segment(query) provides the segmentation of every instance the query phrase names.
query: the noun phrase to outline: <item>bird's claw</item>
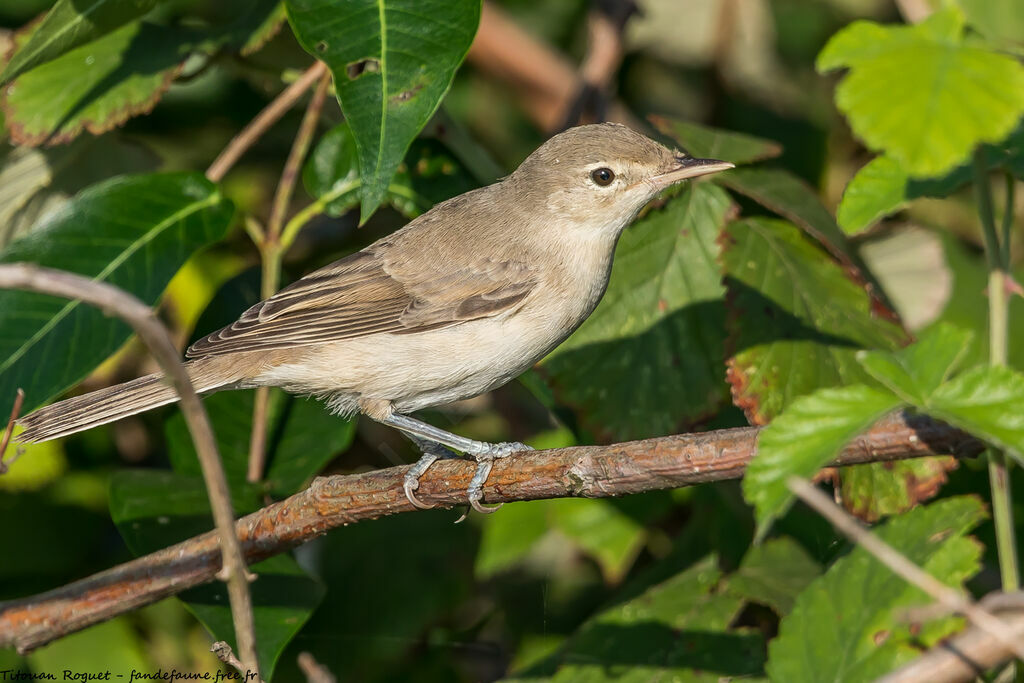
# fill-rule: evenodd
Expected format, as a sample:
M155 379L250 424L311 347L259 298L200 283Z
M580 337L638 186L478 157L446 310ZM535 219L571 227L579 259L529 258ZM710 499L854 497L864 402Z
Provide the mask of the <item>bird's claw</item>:
M477 461L477 468L468 488L468 501L471 508L483 514L492 514L502 507L503 502L491 507L484 506L481 501L483 497L483 488L492 469L494 460L506 457L514 453L533 449L525 444L517 442L502 442L504 443L489 444L487 449L471 456Z
M431 509L435 505L424 503L417 498L414 493L419 487L419 479L434 462L443 456L435 448L429 451L424 451L418 461L411 466L404 477L403 488L405 494L409 502L415 507L419 509Z

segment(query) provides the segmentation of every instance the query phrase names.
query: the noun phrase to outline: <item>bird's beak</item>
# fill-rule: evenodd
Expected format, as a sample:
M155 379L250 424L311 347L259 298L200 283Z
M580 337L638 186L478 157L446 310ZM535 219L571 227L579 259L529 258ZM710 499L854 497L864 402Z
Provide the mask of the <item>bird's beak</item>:
M652 177L652 181L661 188L670 186L682 180L735 168L733 163L710 159L700 159L687 156L676 156L677 166L666 172Z

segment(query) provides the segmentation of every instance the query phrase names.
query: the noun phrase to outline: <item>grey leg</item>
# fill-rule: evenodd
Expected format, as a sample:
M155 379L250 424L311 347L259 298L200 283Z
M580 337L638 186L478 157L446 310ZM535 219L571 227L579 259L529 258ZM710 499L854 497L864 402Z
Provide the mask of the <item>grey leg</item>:
M427 441L461 451L479 464L468 489L468 499L472 508L483 513L492 513L501 505L491 508L484 507L481 503L484 485L493 465L493 460L505 457L513 453L532 449L524 444L516 442L506 442L494 444L472 440L446 431L405 415L393 414L381 422L399 430L411 437L415 442ZM407 496L414 505L423 506L409 494L418 486L418 479L440 455L424 451L424 455L413 467L406 479L405 488ZM414 474L415 485L410 483L409 476ZM429 454L434 456L428 460Z
M421 457L407 472L404 478L403 489L409 502L419 509L431 509L434 505L422 503L413 493L419 486L419 479L436 460L457 457L453 452L438 443L407 434L405 434L417 447L421 452Z

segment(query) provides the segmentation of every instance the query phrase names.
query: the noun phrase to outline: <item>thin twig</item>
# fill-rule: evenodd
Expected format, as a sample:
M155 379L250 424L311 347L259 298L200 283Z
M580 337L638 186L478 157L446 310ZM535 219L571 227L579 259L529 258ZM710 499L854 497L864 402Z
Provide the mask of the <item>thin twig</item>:
M307 683L336 683L336 678L326 667L321 664L308 652L301 652L297 658L297 664L306 677Z
M260 249L263 267L262 272L261 294L263 299L270 298L278 290L284 248L281 242L282 227L294 190L301 166L315 133L331 79L330 72L324 71L320 77L317 88L307 108L292 146L275 193L266 230L262 232L262 240L256 244ZM254 483L261 481L265 465L270 393L268 387L258 387L254 399L253 417L247 471L247 480Z
M149 307L132 295L112 285L75 274L22 263L0 265L0 288L25 290L78 300L114 314L129 324L148 348L179 396L181 408L197 451L217 530L214 537L221 551L210 567L216 572L220 568L228 587L232 615L241 654L251 670L258 671L253 616L246 564L238 538L233 532L235 523L227 481L219 457L213 432L206 412L180 359L169 332Z
M12 435L15 424L20 414L21 409L25 396L24 392L21 388L17 388L15 398L10 416L0 443L0 474L6 473L7 468L4 462L4 457Z
M249 681L254 677L258 677L258 671L254 676L252 671L246 669L242 662L235 656L230 645L225 641L217 641L211 645L210 650L220 661L235 669L238 673L242 675L244 681ZM254 683L263 683L260 679Z
M824 517L838 530L864 549L899 576L954 612L963 614L966 618L1010 649L1019 657L1024 658L1024 644L1010 626L992 614L975 604L963 593L943 583L914 563L904 555L872 533L857 520L834 503L810 482L798 477L790 477L787 481L788 488L808 505Z
M664 437L604 446L588 446L523 453L496 461L484 488L486 502L506 502L564 497L607 497L740 478L756 450L759 428L743 428ZM39 647L59 637L211 580L216 570L216 536L205 534L46 593L0 603L0 648L15 647L22 652ZM339 526L415 510L404 494L402 484L407 466L356 474L316 478L309 488L239 520L235 526L248 562L255 562L286 551ZM885 418L847 446L833 465L838 466L949 454L965 457L977 455L984 446L970 435L928 418L896 415ZM436 462L421 479L417 495L423 502L448 507L466 504L466 490L476 468L472 462L456 459Z
M326 71L326 65L322 62L318 61L304 72L302 76L283 91L254 118L247 126L234 137L209 167L206 173L207 178L214 182L219 182L227 172L250 147L278 120L292 107L295 103Z

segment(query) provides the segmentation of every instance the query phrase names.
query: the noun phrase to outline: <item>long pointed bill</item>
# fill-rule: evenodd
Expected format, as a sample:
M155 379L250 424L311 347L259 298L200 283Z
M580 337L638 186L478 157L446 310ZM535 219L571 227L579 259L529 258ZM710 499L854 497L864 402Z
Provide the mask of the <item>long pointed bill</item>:
M679 166L671 171L652 177L652 181L661 187L667 187L682 180L718 172L734 168L733 163L710 159L701 159L690 157L678 157Z

